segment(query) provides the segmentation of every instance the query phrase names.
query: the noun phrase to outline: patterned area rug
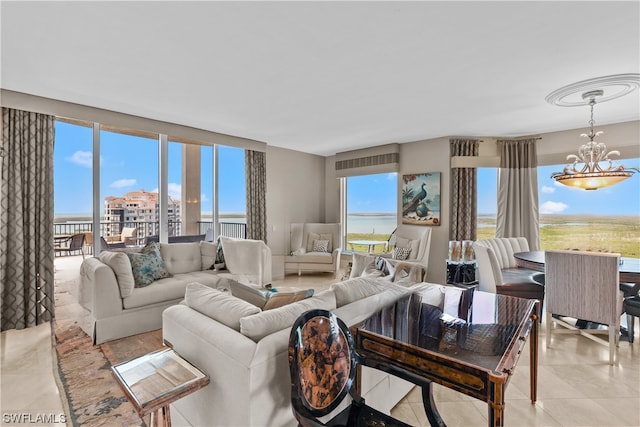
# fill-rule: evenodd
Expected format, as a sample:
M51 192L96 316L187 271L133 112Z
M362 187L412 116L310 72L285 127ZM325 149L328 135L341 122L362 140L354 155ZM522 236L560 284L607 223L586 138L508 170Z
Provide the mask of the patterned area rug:
M149 418L141 419L118 385L111 372L111 366L161 348L162 344L161 330L154 331L105 343L94 347L90 338L78 325L66 321L54 324L59 379L63 387L71 423L75 426L147 426Z

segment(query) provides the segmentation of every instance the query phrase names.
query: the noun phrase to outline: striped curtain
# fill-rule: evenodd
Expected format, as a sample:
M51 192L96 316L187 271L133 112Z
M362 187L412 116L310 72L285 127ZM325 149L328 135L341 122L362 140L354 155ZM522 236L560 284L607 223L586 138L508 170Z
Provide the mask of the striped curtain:
M536 138L518 140L497 140L501 158L498 181L498 199L496 229L496 237L526 237L529 244L530 250L539 250L539 228Z
M53 195L54 116L40 114L2 107L2 144L0 148L1 175L0 194L0 278L2 297L0 330L4 331L11 329L21 329L41 324L54 318L53 220L54 216Z
M451 215L450 240L462 241L463 240L476 240L477 236L477 170L474 168L452 168L451 173ZM451 157L458 156L478 156L478 140L460 139L450 139L450 153Z
M258 151L245 150L246 199L247 219L247 238L266 242L267 236L266 213L266 153Z

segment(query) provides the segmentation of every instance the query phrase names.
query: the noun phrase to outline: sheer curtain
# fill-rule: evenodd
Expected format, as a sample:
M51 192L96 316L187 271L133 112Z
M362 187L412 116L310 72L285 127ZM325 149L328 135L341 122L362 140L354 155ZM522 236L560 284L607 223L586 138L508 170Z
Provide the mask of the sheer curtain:
M476 240L477 234L477 170L474 168L452 168L451 173L451 217L450 240ZM450 139L450 153L451 157L458 156L478 156L478 140L470 139Z
M247 239L263 240L266 244L267 235L266 216L266 155L264 152L249 150L245 150L246 199L247 215Z
M0 281L2 289L0 330L22 329L50 321L54 316L53 221L54 216L53 195L53 171L54 117L46 115L2 107L2 145L0 149L1 174L0 193Z
M526 237L531 250L539 250L539 227L536 138L516 140L497 140L501 159L498 182L498 202L496 232L496 237Z

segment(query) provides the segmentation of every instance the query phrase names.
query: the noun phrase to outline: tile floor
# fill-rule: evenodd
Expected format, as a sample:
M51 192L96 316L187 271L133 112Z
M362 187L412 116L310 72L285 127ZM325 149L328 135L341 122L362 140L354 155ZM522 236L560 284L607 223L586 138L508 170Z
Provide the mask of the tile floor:
M609 366L607 362L607 348L582 337L570 335L554 336L551 348L547 349L544 343L544 328L541 329L538 399L535 405L531 405L528 395L529 390L528 350L524 351L506 392L505 426L640 426L640 339L636 330L636 341L633 345L623 341L619 347L619 365ZM1 334L1 392L0 396L2 425L64 425L62 404L53 374L54 366L49 323L20 331L6 331ZM437 406L448 426L487 426L487 408L485 403L436 385L435 392ZM79 257L56 258L56 283L72 284L59 295L58 316L79 316L81 312L73 298L73 283L80 261ZM429 426L422 406L420 389L415 389L392 410L392 415L414 426ZM318 290L326 288L337 279L328 274L306 274L301 277L290 275L283 280L275 281L274 286L312 287ZM38 418L49 417L51 422L33 423ZM23 414L22 424L16 422L15 414Z

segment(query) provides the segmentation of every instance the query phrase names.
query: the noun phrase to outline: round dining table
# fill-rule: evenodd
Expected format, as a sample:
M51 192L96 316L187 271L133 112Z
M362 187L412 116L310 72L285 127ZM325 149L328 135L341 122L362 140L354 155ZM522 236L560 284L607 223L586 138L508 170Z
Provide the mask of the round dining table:
M529 251L527 252L519 252L514 254L518 267L544 272L545 256L544 251ZM640 284L640 258L621 257L621 262L619 266L620 282L624 282Z

